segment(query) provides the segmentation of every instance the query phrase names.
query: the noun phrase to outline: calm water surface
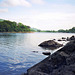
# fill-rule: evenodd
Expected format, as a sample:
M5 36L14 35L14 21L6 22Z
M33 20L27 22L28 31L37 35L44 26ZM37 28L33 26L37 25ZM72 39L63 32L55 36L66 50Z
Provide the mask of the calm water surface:
M20 75L24 73L25 71L26 73L26 70L32 66L45 58L47 57L43 55L42 56L42 52L45 50L43 49L39 47L38 48L38 44L39 44L44 41L47 40L54 39L58 39L62 37L69 37L73 35L75 35L75 34L71 33L0 33L0 75ZM38 51L38 53L34 53L33 51ZM54 51L49 51L52 52Z

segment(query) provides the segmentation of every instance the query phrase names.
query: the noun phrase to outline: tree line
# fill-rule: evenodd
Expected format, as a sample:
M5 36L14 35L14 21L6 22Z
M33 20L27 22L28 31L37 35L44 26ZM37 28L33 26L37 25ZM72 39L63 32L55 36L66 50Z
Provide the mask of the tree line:
M75 33L75 27L71 28L72 29L65 30L61 29L57 31L53 30L40 30L35 28L31 28L30 26L25 25L21 23L18 23L7 20L0 19L0 32L32 32L30 31L35 32L55 32L53 33L57 32L70 33Z
M57 32L68 33L75 33L75 27L72 28L67 30L61 29L57 31L53 30L43 30L40 32L55 32L53 33Z
M63 30L63 29L58 30L58 32L69 33L75 33L75 27L72 28L67 30Z
M21 23L18 23L7 20L2 20L4 21L0 21L0 32L29 32L30 30L30 26L27 26Z

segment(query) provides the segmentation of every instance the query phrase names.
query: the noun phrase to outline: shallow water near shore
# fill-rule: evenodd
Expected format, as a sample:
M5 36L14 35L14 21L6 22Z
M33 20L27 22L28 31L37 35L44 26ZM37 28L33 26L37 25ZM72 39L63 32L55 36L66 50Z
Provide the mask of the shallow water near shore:
M20 75L27 71L27 69L34 65L42 60L48 56L43 55L42 52L46 50L38 46L41 42L52 39L59 39L63 37L72 37L70 36L75 35L74 33L0 33L0 75ZM50 50L51 54L52 53L55 52ZM64 44L64 42L59 42L62 43ZM36 52L37 51L39 52Z

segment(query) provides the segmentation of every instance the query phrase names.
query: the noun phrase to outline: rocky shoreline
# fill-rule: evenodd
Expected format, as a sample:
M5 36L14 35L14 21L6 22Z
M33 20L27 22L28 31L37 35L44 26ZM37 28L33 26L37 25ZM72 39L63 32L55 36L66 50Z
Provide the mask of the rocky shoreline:
M53 54L48 56L47 58L35 65L29 69L27 70L27 74L23 74L26 75L75 75L75 38L73 35L73 38L71 38L69 43L68 43L62 48Z

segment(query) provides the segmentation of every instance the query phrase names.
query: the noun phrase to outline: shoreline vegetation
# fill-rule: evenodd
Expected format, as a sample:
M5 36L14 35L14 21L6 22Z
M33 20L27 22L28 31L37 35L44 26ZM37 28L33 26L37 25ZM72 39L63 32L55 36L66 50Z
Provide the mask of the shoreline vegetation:
M61 29L57 31L53 30L42 30L34 28L32 28L29 26L25 25L21 23L14 22L14 20L12 23L12 21L0 19L0 33L27 33L40 32L47 32L58 33L56 32L62 33L60 32L65 33L75 33L75 27L71 28L72 29L65 30Z
M58 33L56 32L62 33L60 32L65 33L75 33L75 27L72 28L67 30L61 29L57 31L53 30L49 31L51 30L43 30L40 32L49 32Z
M20 32L18 33L25 32L31 32L30 27L31 26L23 25L22 23L18 23L6 20L1 20L0 23L0 32L4 32L13 33L17 32L15 33Z
M35 28L31 28L30 26L25 25L21 23L18 23L14 21L12 23L12 21L0 19L0 33L27 33L40 32L40 30Z

